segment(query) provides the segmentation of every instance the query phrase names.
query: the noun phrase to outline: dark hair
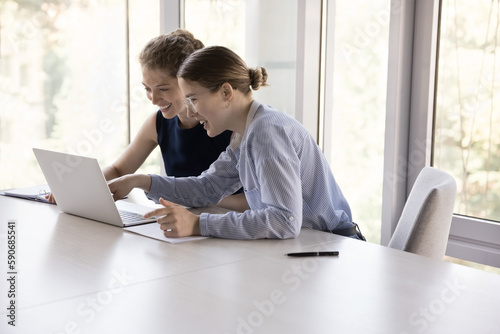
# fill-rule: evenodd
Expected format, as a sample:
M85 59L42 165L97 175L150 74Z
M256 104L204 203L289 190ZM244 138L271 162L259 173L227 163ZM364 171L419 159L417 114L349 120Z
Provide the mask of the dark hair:
M204 47L203 43L197 39L194 38L193 34L186 30L179 29L168 34L159 36L154 38L148 42L139 55L139 61L142 67L145 68L154 70L159 69L168 71L174 77L176 76L180 66L187 57L195 51Z
M235 53L227 48L219 46L210 46L196 51L189 56L181 66L177 74L178 77L195 82L212 91L216 91L226 82L230 84L234 89L239 89L243 94L248 94L252 89L257 90L262 86L267 86L266 82L268 76L265 67L248 68L245 62Z

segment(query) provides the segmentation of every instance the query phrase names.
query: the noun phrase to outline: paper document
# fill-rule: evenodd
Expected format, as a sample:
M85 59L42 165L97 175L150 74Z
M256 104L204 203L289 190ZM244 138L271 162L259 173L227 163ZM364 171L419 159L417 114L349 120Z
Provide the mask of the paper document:
M123 229L131 232L139 234L144 236L174 244L196 240L205 239L209 237L195 236L176 238L169 238L164 236L163 232L160 228L160 225L157 223L150 223L148 224L140 225L124 228Z
M13 197L42 202L46 203L50 203L45 197L50 192L50 188L46 185L39 185L41 186L36 186L23 188L19 188L7 190L3 192L0 192L0 195L8 196Z

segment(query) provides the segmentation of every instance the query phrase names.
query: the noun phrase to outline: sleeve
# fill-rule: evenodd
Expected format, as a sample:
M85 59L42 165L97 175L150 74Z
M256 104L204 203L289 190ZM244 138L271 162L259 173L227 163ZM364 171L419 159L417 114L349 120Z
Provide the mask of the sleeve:
M225 152L221 153L218 159L205 171L200 176L194 177L167 177L156 175L151 175L152 181L150 191L145 195L152 200L158 202L160 197L178 204L190 207L201 207L209 205L215 205L224 197L234 193L241 187L238 171L236 167L237 162L234 153L229 147Z
M260 135L259 143L253 142L252 146L256 148L255 153L252 157L250 165L242 168L250 168L258 181L257 186L252 189L245 188L245 194L251 210L247 210L243 213L231 212L224 214L213 214L203 213L200 217L200 230L202 235L216 237L238 239L276 238L281 239L298 237L302 224L302 193L300 173L300 161L289 138L285 135L275 135L271 139L268 134ZM266 136L274 141L271 146L266 140Z

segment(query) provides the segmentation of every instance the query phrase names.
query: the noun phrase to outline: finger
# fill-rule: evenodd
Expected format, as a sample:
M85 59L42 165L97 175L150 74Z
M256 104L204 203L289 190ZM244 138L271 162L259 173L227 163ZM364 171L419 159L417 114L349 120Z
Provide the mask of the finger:
M172 230L163 230L163 235L168 238L169 238L173 237L172 232Z
M164 205L164 208L155 209L155 210L149 212L144 215L144 218L150 218L154 216L158 216L167 215L170 213L169 207L175 205L174 203L167 201L162 198L159 199L160 204Z
M156 216L164 216L168 215L169 211L168 209L164 208L160 208L152 211L148 212L144 215L144 218L150 218Z
M111 182L113 181L108 181L108 183L107 184L109 189L112 194L114 194L117 190L115 186L114 188L114 186Z
M113 199L115 202L123 197L117 192L111 194L113 198Z
M174 229L167 229L169 230L164 230L163 233L165 237L170 238L175 238L179 237L179 233Z
M164 221L163 222L159 222L160 224L160 230L162 230L165 236L170 236L175 235L175 232L174 232L176 229L173 223Z
M54 203L55 203L55 199L52 193L48 194L44 197L49 201L47 202Z
M161 204L166 207L173 206L178 206L177 204L169 201L162 198L159 199L160 204Z
M144 214L144 218L145 218L147 219L152 217L156 215L154 214L156 210L155 211L147 212L148 213Z
M171 224L169 223L160 223L160 229L165 232L167 231L171 231L173 229Z

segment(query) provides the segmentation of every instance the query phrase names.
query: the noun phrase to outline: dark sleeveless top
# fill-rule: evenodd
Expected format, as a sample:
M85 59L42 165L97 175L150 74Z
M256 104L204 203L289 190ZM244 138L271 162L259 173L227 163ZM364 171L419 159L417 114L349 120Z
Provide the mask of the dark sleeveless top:
M200 123L190 129L183 129L179 127L177 115L171 119L167 119L163 117L161 111L157 111L156 128L158 136L157 140L160 147L166 172L168 176L182 177L189 176L198 176L204 171L217 159L221 152L225 151L230 142L232 131L226 131L213 138L209 137L206 131Z

